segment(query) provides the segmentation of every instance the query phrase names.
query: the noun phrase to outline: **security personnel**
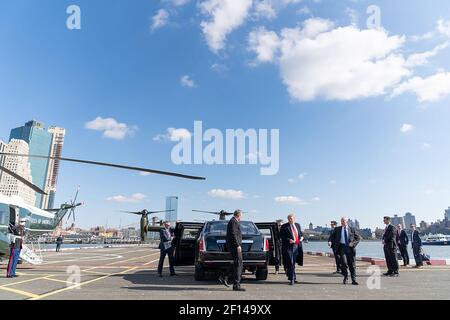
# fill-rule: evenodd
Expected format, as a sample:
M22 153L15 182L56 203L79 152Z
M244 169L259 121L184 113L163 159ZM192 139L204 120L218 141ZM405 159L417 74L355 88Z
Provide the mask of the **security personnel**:
M331 229L332 227L328 241L328 244L331 249L332 249L333 255L335 259L336 267L336 271L332 274L340 274L341 272L341 268L340 263L339 256L337 253L337 249L334 244L332 240L334 236L334 234L336 230L335 229L337 226L337 222L335 221L331 221Z
M233 288L234 291L245 291L245 289L241 287L240 283L243 270L242 242L242 235L240 227L240 223L242 216L242 211L237 209L234 213L227 226L226 242L228 250L231 254L233 261L233 277L234 281Z
M384 222L386 226L385 231L383 235L383 246L385 257L386 263L388 271L383 275L393 277L399 277L399 266L397 256L396 230L394 226L391 223L391 217L384 217Z
M162 277L162 273L164 261L167 254L169 260L170 276L176 276L174 268L174 259L173 255L174 253L174 249L172 243L174 236L173 232L170 227L170 222L166 221L164 223L164 228L160 230L160 242L159 246L160 252L160 257L158 267L158 273L159 277Z
M17 226L11 224L9 228L11 233L10 254L9 260L7 268L7 278L17 277L16 273L16 269L22 248L24 232L25 224L26 219L21 219L19 225Z

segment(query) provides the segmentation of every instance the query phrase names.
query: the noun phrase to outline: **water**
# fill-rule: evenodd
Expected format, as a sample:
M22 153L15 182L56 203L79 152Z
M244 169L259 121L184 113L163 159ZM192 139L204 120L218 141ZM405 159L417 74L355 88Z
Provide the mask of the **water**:
M380 258L384 259L383 247L381 241L361 241L358 245L356 249L357 255L359 257L365 257ZM450 259L450 246L424 246L423 248L426 254L430 255L431 259ZM325 252L331 252L327 242L310 242L308 243L303 243L303 247L304 251ZM412 250L411 246L409 244L408 249L410 260L414 261Z

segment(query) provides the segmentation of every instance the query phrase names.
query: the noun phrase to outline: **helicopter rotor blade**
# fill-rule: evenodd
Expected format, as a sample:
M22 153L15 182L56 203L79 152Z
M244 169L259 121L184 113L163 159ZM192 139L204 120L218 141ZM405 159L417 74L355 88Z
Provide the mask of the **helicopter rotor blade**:
M176 210L162 210L160 211L149 211L148 214L161 213L168 212L172 212Z
M29 187L36 192L43 195L47 195L47 193L37 186L32 183L21 176L10 170L2 166L0 166L0 171L2 171L18 180L24 184ZM3 153L0 153L0 155L3 155Z
M208 213L215 214L220 214L220 212L207 211L201 210L191 210L194 212Z
M125 213L129 213L138 215L142 215L142 212L140 211L119 211Z
M186 179L197 180L206 180L206 178L197 176L187 175L173 172L157 170L145 168L115 164L110 163L87 160L83 160L79 159L58 157L46 156L35 155L21 154L15 154L0 152L0 155L5 156L13 156L33 158L47 159L63 161L78 163L88 164L100 166L110 167L129 170L143 172L177 177Z

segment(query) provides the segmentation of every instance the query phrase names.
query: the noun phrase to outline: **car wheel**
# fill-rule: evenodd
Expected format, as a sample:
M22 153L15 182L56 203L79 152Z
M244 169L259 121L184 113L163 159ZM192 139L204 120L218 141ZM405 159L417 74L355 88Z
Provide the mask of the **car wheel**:
M205 271L203 267L199 265L195 265L195 280L197 281L201 281L205 279Z
M256 279L259 280L267 280L268 274L268 269L266 268L258 268L256 272Z

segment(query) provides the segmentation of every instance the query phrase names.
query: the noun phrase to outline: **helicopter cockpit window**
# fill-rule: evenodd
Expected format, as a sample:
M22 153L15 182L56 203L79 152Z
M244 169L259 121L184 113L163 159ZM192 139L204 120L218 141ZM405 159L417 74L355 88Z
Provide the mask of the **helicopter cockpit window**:
M7 226L9 222L9 206L5 204L0 204L0 225L4 225Z

